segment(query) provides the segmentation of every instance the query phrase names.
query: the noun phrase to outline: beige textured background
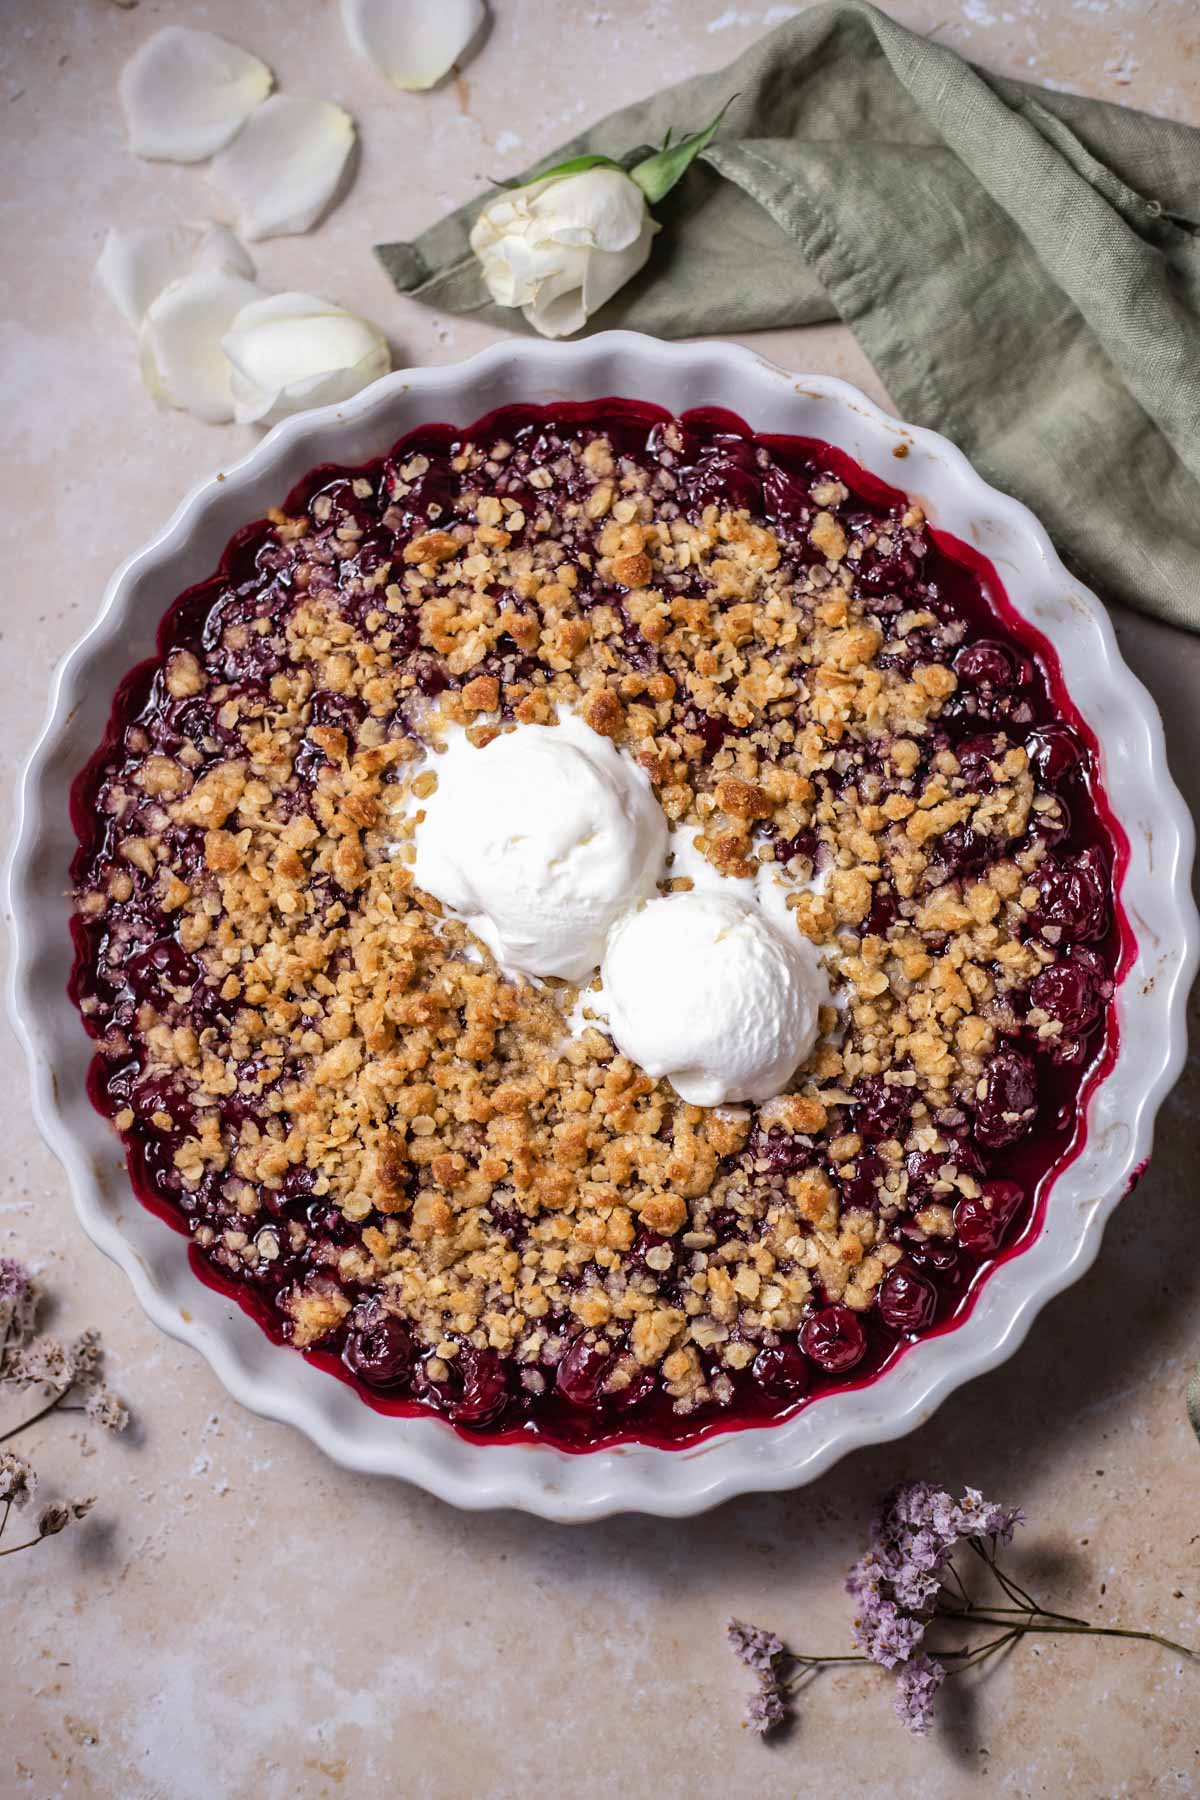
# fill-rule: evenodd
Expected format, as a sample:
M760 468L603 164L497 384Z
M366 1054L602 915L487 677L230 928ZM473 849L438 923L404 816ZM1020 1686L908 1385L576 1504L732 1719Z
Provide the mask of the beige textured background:
M16 1048L6 1028L0 1247L42 1263L67 1327L100 1323L140 1428L131 1440L91 1442L57 1419L35 1436L43 1473L102 1496L89 1525L0 1567L0 1797L68 1795L147 1800L394 1794L443 1800L526 1795L904 1795L1133 1796L1200 1793L1200 1671L1143 1646L1039 1640L945 1704L943 1725L925 1745L910 1742L891 1716L888 1678L860 1669L826 1675L803 1699L798 1733L770 1749L738 1729L742 1679L721 1638L730 1611L763 1620L810 1649L843 1647L850 1609L839 1585L878 1490L895 1477L929 1472L1027 1506L1021 1565L1068 1609L1200 1639L1200 1458L1181 1409L1186 1366L1200 1349L1200 1276L1196 1256L1196 1067L1166 1108L1154 1168L1113 1224L1099 1267L1048 1310L1011 1364L955 1396L931 1425L901 1445L854 1457L814 1487L679 1525L631 1519L566 1532L514 1515L462 1517L417 1492L340 1473L298 1437L236 1409L196 1357L158 1336L76 1224L59 1170L32 1130ZM375 238L408 236L491 177L518 169L596 113L731 56L794 7L688 0L494 0L495 29L460 81L426 97L401 97L350 53L329 0L0 0L0 164L5 174L0 242L2 755L6 792L41 717L49 668L91 617L106 575L243 436L154 411L135 377L132 342L90 274L107 225L208 217L212 203L203 170L139 164L124 152L113 87L123 59L163 21L213 26L267 58L287 91L331 94L359 119L363 160L350 198L316 234L263 245L259 265L267 286L313 288L375 317L392 333L400 362L448 361L487 341L488 329L426 314L394 296L367 249ZM897 15L995 68L1200 122L1200 24L1192 0L895 0ZM1200 643L1123 617L1122 644L1164 707L1176 773L1197 793ZM843 330L773 333L761 345L791 367L832 370L887 398Z

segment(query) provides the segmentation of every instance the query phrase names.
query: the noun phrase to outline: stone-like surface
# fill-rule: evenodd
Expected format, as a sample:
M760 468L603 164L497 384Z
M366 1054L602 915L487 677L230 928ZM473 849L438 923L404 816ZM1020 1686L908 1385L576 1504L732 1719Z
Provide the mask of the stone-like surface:
M34 1133L7 1029L6 1157L0 1180L0 1252L37 1250L67 1327L100 1322L140 1427L132 1441L84 1442L62 1418L35 1434L44 1476L101 1494L91 1523L0 1569L0 1794L195 1800L390 1793L444 1800L545 1790L576 1795L871 1794L1148 1795L1200 1792L1199 1671L1144 1645L1043 1639L944 1697L943 1724L924 1745L909 1741L891 1715L887 1677L858 1669L830 1673L803 1695L799 1734L769 1749L738 1729L742 1677L721 1639L729 1612L765 1622L813 1650L844 1647L850 1608L839 1586L879 1489L898 1476L930 1473L1026 1505L1030 1518L1018 1565L1066 1609L1200 1639L1196 1524L1200 1458L1182 1413L1185 1370L1200 1350L1200 1276L1195 1259L1196 1067L1166 1107L1155 1165L1113 1224L1098 1267L1047 1311L1013 1361L956 1396L928 1426L902 1443L854 1457L816 1486L681 1525L628 1519L570 1533L515 1516L462 1517L418 1493L340 1472L290 1432L239 1412L198 1359L158 1335L76 1225L61 1173ZM0 151L8 180L0 300L4 498L9 527L0 604L7 678L0 732L7 789L40 720L49 668L90 617L111 567L165 517L183 490L254 437L155 412L135 376L132 342L90 273L108 225L209 217L217 205L201 170L139 164L124 152L114 86L123 59L161 22L188 22L224 32L271 62L285 92L329 94L360 121L363 156L350 197L315 234L261 246L263 281L321 292L376 319L393 335L399 362L460 358L493 335L487 328L431 315L395 297L367 248L376 238L408 236L492 177L514 172L588 119L652 87L722 63L793 8L703 0L496 0L494 28L462 78L427 96L400 96L348 50L333 1L9 0L0 41ZM997 69L1200 121L1194 8L1185 0L892 0L897 15ZM1175 770L1197 796L1200 644L1126 616L1122 645L1165 709ZM836 371L887 398L845 331L774 332L757 342L791 367Z

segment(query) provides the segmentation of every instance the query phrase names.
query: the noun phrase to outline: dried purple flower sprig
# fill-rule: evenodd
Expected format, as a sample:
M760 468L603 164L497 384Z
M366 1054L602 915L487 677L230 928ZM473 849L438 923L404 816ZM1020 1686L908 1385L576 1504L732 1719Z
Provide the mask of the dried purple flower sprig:
M47 1402L19 1423L0 1432L0 1540L4 1535L12 1511L31 1511L37 1490L37 1474L25 1456L5 1446L39 1421L56 1412L81 1412L106 1431L122 1432L130 1420L125 1404L102 1383L102 1346L97 1332L86 1331L69 1344L35 1331L40 1290L26 1268L13 1258L1 1257L0 1262L0 1386L20 1391L33 1387L40 1388ZM92 1496L68 1501L50 1501L40 1508L34 1522L35 1536L0 1548L0 1558L29 1549L86 1516L96 1502Z
M776 1635L735 1619L729 1619L727 1626L727 1635L739 1659L756 1673L758 1685L748 1704L746 1722L749 1727L763 1736L786 1717L785 1690L781 1683L782 1667L790 1659L782 1640Z
M1046 1608L998 1564L997 1557L1024 1519L1023 1512L986 1502L978 1491L968 1488L959 1502L927 1482L899 1485L887 1495L872 1525L868 1549L850 1571L845 1586L858 1605L851 1632L858 1654L818 1656L790 1652L775 1633L731 1619L726 1630L737 1657L757 1674L757 1684L748 1704L745 1725L763 1735L790 1718L789 1702L800 1681L825 1665L871 1662L896 1673L895 1712L914 1735L925 1736L931 1724L936 1694L948 1676L978 1665L1030 1633L1072 1634L1141 1639L1193 1660L1198 1652L1154 1632L1098 1625ZM961 1547L980 1559L1004 1597L995 1604L973 1600L953 1559ZM980 1644L931 1648L925 1640L933 1626L991 1629L995 1634Z

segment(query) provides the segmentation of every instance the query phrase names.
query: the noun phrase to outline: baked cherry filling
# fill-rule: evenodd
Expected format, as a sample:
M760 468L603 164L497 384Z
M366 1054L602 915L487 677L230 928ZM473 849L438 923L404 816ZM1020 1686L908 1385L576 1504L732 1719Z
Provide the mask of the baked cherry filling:
M1097 785L1093 743L1064 696L1048 648L1009 612L991 566L929 528L918 506L819 442L755 436L729 415L608 402L499 412L467 431L429 425L365 468L314 470L270 517L238 533L214 576L181 596L162 620L157 654L120 685L105 740L77 782L73 994L96 1045L89 1092L123 1137L137 1194L190 1234L198 1273L234 1294L259 1321L387 1411L433 1411L470 1434L532 1433L573 1449L628 1437L678 1445L714 1429L771 1420L886 1367L918 1336L956 1324L992 1265L1033 1236L1053 1179L1081 1143L1087 1093L1113 1048L1112 998L1120 970L1115 834ZM819 949L835 997L813 1053L778 1098L756 1105L692 1107L623 1057L599 1028L567 1029L577 992L562 982L516 986L411 877L413 833L442 727L461 726L478 748L510 724L552 723L566 707L639 761L671 823L688 827L718 875L744 881L765 861L787 869L792 926Z

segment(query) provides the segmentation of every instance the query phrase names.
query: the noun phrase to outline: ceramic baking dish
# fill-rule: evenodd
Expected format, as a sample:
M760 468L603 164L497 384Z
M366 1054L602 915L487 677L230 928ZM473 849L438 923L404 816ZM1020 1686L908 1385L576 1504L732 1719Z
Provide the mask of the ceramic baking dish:
M1047 1300L1083 1274L1098 1253L1105 1221L1146 1164L1157 1108L1178 1074L1185 1052L1184 1004L1196 957L1197 920L1189 889L1193 825L1166 768L1161 720L1147 692L1122 661L1104 607L1066 571L1031 512L986 484L943 437L899 422L839 379L788 373L745 349L710 341L678 347L628 333L605 333L571 345L508 340L459 365L393 373L349 402L280 423L249 456L194 489L162 531L124 563L109 583L96 621L57 670L47 725L26 769L8 885L16 939L11 1009L29 1057L37 1122L67 1171L78 1215L91 1238L126 1271L145 1310L163 1330L199 1349L235 1398L259 1413L294 1424L344 1466L407 1479L464 1508L517 1507L557 1521L585 1521L623 1510L688 1515L747 1491L790 1488L812 1480L850 1449L901 1436L926 1420L951 1390L1012 1354ZM990 1272L963 1323L915 1345L873 1381L824 1396L780 1424L723 1432L675 1451L638 1443L571 1454L543 1444L469 1441L441 1419L389 1417L267 1335L239 1308L192 1274L186 1241L133 1198L118 1138L88 1100L85 1083L92 1046L65 991L71 959L66 873L76 844L67 806L70 783L101 739L117 682L153 649L157 623L174 596L213 571L233 531L268 511L314 464L367 462L416 425L435 420L465 424L511 402L583 401L616 394L682 411L700 405L726 407L758 430L823 439L922 502L931 521L992 561L1014 608L1054 646L1070 696L1100 744L1102 786L1130 847L1120 895L1135 950L1116 997L1120 1041L1110 1071L1091 1093L1084 1147L1058 1177L1036 1238Z

